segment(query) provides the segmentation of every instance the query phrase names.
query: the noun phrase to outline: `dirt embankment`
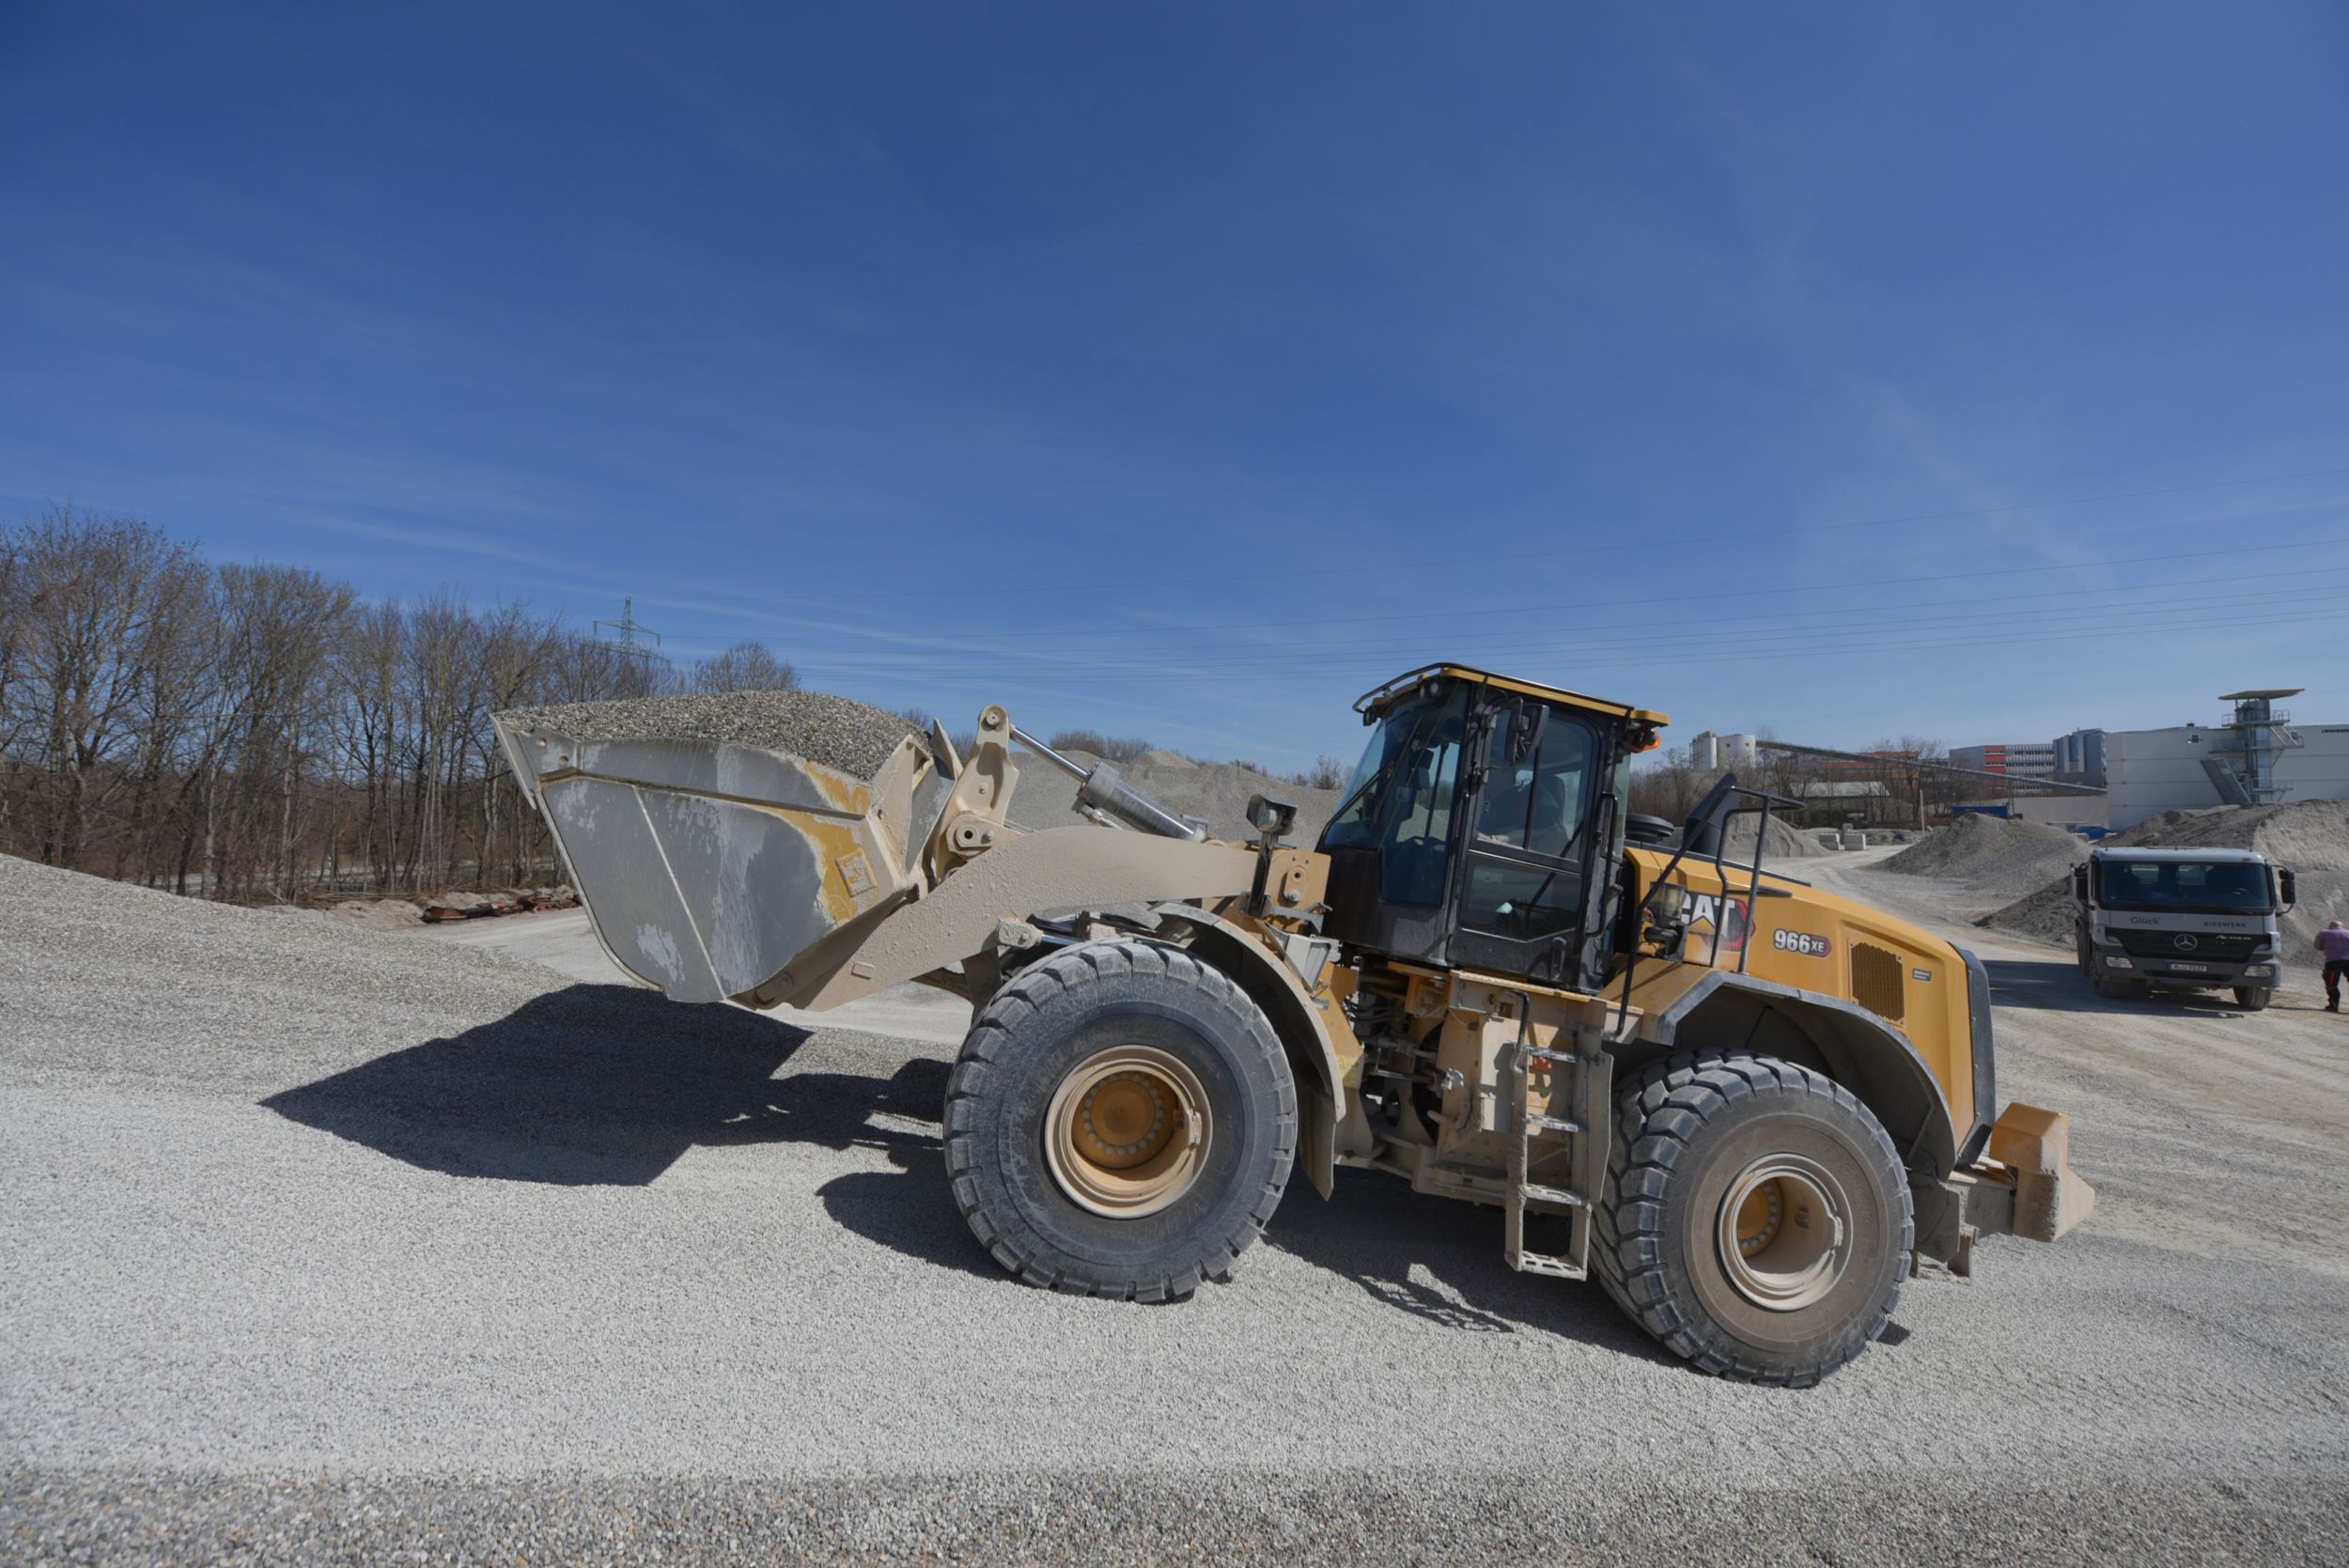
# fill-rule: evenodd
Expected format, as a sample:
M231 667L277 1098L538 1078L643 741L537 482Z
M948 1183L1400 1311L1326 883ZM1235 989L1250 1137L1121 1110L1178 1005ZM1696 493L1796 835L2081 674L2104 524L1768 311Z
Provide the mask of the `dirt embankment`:
M2167 813L2103 840L2103 846L2184 847L2202 846L2253 849L2297 875L2297 905L2281 921L2285 962L2295 967L2311 965L2313 935L2331 919L2349 921L2349 801L2327 800ZM1980 924L2046 941L2069 944L2073 938L2075 904L2067 875L2048 881L1988 915Z
M1983 904L1993 906L2065 877L2089 851L2085 841L2061 828L1982 815L1968 815L1884 861L1883 870L1960 884L1978 893Z
M1296 823L1285 842L1311 846L1340 801L1341 792L1294 785L1235 765L1189 761L1153 762L1145 759L1115 766L1127 783L1178 815L1206 819L1214 837L1242 843L1256 836L1245 818L1249 799L1260 793L1297 806ZM1017 753L1020 774L1007 814L1013 826L1031 831L1071 825L1082 820L1073 814L1078 781L1035 758ZM1101 761L1088 753L1072 752L1069 758L1089 768Z

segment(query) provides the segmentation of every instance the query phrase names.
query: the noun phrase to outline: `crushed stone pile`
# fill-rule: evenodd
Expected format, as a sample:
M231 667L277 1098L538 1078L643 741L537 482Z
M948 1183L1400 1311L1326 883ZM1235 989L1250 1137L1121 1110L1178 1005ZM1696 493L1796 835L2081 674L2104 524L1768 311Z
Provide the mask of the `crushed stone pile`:
M2297 874L2297 904L2281 921L2284 961L2292 967L2314 967L2313 936L2331 919L2349 921L2349 800L2323 800L2165 813L2103 841L2101 847L2188 847L2200 846L2253 849ZM1980 924L2067 946L2074 940L2076 905L2067 877L2058 877L1986 916Z
M306 911L304 918L183 897L0 855L0 1054L43 1038L76 1040L76 1070L146 1078L183 1074L210 1083L242 1077L281 1086L303 1076L289 1059L375 1038L391 1047L415 1043L419 1022L451 1032L501 1017L564 982L554 972L516 957L430 940L422 925L383 931Z
M1968 814L1882 862L1883 870L1962 883L1982 893L1991 901L2004 900L2069 875L2072 866L2087 856L2087 842L2065 830L2033 822Z
M1780 860L1819 857L1831 853L1819 843L1815 832L1797 828L1774 815L1768 822L1764 846L1764 865ZM1758 816L1742 816L1732 821L1725 837L1730 855L1750 857L1752 853Z
M874 778L896 746L917 731L904 716L846 698L811 691L755 691L591 702L511 710L498 716L535 729L550 730L579 741L670 739L728 744L786 753L861 779Z
M1195 763L1186 760L1172 764L1140 761L1116 766L1128 783L1178 815L1205 818L1213 836L1230 841L1248 842L1255 836L1245 816L1249 798L1261 793L1297 806L1296 823L1285 842L1310 847L1340 802L1341 791L1314 789L1288 784L1231 764ZM1077 780L1015 749L1020 770L1008 813L1011 825L1031 831L1071 825L1084 820L1074 814ZM1089 768L1102 760L1087 753L1071 752L1070 759Z
M332 919L373 929L407 931L423 924L424 905L411 900L384 898L346 900L331 907L326 912Z

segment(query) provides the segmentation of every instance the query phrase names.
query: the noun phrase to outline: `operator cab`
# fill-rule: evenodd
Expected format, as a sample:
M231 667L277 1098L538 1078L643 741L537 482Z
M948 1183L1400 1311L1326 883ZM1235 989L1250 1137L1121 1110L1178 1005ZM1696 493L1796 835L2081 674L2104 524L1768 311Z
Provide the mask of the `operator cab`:
M1625 800L1631 756L1653 746L1665 715L1448 663L1416 670L1368 693L1355 705L1375 732L1317 847L1331 862L1325 934L1361 949L1433 965L1493 970L1567 988L1605 972L1615 866L1625 840Z

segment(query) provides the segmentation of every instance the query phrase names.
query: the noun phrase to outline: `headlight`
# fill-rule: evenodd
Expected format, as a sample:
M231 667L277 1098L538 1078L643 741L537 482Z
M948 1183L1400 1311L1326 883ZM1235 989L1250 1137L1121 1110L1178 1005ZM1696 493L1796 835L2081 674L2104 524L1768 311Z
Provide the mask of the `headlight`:
M2272 973L2272 966L2264 964L2253 964L2246 967L2243 972L2247 977L2253 976L2266 976Z
M1652 890L1646 901L1651 922L1659 926L1669 926L1677 923L1686 905L1687 892L1685 885L1675 882L1658 884Z
M2125 956L2110 955L2104 960L2108 967L2124 970L2130 970L2134 968L2132 961Z

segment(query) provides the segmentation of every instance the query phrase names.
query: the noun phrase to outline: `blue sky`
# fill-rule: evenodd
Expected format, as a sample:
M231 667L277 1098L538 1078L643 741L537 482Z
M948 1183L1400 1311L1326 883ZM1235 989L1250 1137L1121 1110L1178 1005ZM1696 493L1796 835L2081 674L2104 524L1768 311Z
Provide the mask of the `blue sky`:
M2013 8L1185 6L117 7L15 3L0 27L0 516L62 502L148 518L225 557L301 561L386 597L447 589L589 619L635 606L680 658L760 637L824 689L964 716L994 697L1034 729L1082 724L1283 765L1360 748L1347 703L1388 674L1446 655L1670 709L1677 722L1845 746L1905 731L1957 743L2217 718L2221 691L2301 684L2303 718L2349 716L2349 13L2329 5Z

